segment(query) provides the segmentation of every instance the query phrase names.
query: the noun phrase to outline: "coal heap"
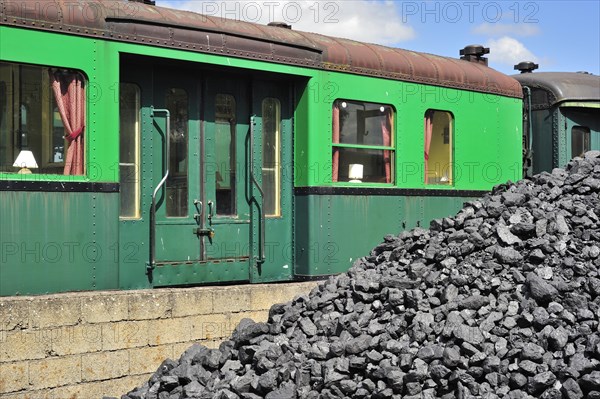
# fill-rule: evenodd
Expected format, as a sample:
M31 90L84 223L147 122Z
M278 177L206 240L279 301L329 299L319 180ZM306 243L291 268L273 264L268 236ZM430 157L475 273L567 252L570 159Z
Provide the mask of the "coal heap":
M359 260L347 273L330 278L311 292L288 303L272 306L267 324L243 319L230 339L214 350L194 344L176 361L166 359L147 383L125 395L121 399L217 398L221 399L250 398L600 398L600 152L593 151L571 161L566 168L536 175L531 179L499 186L480 200L468 202L456 216L432 221L429 230L419 228L394 236L390 235L366 257Z

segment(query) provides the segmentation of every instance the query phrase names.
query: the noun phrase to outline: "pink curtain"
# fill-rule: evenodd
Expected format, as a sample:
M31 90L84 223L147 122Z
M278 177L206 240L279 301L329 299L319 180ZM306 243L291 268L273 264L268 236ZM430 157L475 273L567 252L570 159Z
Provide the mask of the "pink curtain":
M339 143L340 139L340 130L339 119L340 111L338 105L336 101L333 106L332 117L332 143ZM338 182L339 176L339 147L332 147L332 182Z
M425 141L424 150L424 170L425 168L424 174L425 174L424 178L425 184L428 184L428 165L429 155L433 129L433 111L429 110L425 113L424 121L425 127L425 132L424 143Z
M85 173L84 162L84 139L83 135L85 120L85 113L86 103L84 81L82 76L77 73L58 71L50 72L50 77L51 83L57 105L65 130L65 137L69 143L65 160L64 175L81 175Z
M393 127L393 113L391 108L387 108L386 112L385 117L381 124L382 131L383 145L388 147L391 146L391 138ZM391 150L384 150L383 153L386 183L391 183Z

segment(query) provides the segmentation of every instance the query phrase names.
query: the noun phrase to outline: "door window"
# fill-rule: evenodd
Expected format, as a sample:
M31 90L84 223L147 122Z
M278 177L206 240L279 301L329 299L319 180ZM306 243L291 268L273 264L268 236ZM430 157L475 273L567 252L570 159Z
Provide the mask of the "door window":
M425 184L434 185L453 185L453 170L452 166L453 162L453 116L450 112L435 110L427 110L424 117L424 154L425 174L424 178Z
M188 112L188 96L185 90L177 88L172 88L167 90L165 97L165 104L171 115L170 133L169 176L166 182L166 211L167 217L185 217L188 213L188 123L189 119Z
M263 146L262 182L264 194L264 211L266 216L276 217L281 216L281 206L280 202L281 180L281 106L279 100L272 98L265 98L262 102L262 124Z
M580 126L573 126L571 133L571 158L582 156L585 152L589 151L591 147L590 142L590 130L588 127Z
M215 159L216 163L215 168L216 206L217 214L227 216L236 214L235 188L236 176L235 138L236 122L235 118L236 112L236 103L233 95L221 94L217 94L215 100Z
M121 218L140 218L140 89L136 84L126 83L122 83L120 87L120 119L120 159L119 163L120 201L120 214Z

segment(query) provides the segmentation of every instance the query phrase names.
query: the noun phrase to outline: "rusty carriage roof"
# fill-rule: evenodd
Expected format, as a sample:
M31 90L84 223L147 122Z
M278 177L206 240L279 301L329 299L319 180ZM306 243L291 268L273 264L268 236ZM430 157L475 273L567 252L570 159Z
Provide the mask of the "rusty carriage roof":
M228 19L122 0L111 1L89 0L56 0L44 2L33 0L6 1L0 0L0 24L85 36L207 53L329 70L453 88L463 89L512 97L522 98L521 85L513 78L478 63L316 34Z

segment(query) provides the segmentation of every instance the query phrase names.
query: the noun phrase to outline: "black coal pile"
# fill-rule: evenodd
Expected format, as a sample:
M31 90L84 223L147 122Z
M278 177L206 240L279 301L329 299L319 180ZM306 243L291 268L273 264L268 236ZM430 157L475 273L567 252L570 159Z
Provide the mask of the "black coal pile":
M419 228L386 238L370 255L358 261L348 273L331 278L308 294L271 308L267 324L243 319L230 339L214 350L195 344L176 361L166 359L147 383L121 398L131 399L215 398L219 399L294 398L600 398L600 151L572 160L567 167L512 184L498 186L481 200L469 202L455 217L432 221L429 231Z

